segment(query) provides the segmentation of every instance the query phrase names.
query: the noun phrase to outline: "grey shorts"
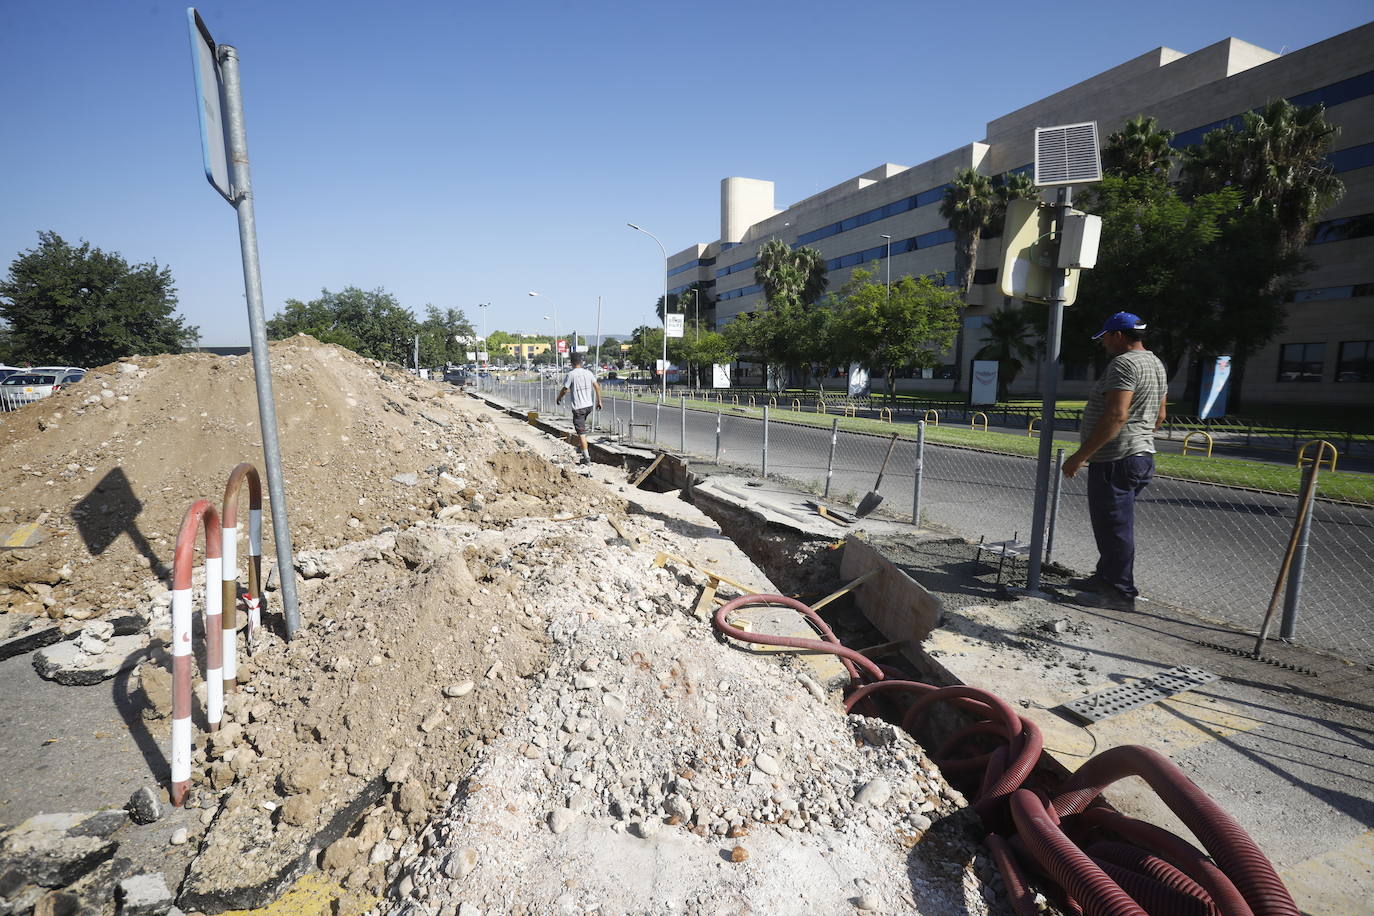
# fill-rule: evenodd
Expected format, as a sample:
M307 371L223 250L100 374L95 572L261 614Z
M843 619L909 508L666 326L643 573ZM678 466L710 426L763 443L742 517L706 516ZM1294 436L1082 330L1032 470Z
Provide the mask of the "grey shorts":
M572 418L575 432L579 435L585 435L587 419L593 408L588 406L585 408L577 408L572 410Z

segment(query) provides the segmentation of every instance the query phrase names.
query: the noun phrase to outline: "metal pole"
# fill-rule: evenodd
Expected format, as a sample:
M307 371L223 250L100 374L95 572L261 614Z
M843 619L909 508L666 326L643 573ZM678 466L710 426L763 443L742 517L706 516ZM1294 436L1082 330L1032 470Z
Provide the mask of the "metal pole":
M768 474L768 456L769 434L770 408L766 404L763 409L763 426L761 467L762 477L767 478Z
M920 516L923 482L923 467L926 427L925 419L918 421L916 452L916 456L914 468L914 483L912 521L915 526L920 527Z
M635 398L634 393L627 388L627 392L629 400L629 407L630 441L633 442L634 438L634 432Z
M1057 267L1052 274L1049 318L1044 361L1044 392L1042 408L1042 422L1037 465L1030 551L1027 579L1027 591L1039 591L1049 492L1049 477L1053 470L1051 461L1055 428L1055 412L1064 302L1065 271ZM1062 229L1071 201L1071 189L1067 186L1058 188L1055 234L1052 257L1057 264Z
M665 248L662 243L656 236L639 226L632 223L627 223L628 226L647 235L657 243L661 250L664 262L663 311L662 323L663 327L661 385L660 398L666 398L666 380L667 364L666 349L667 345L666 324L666 316L668 308L668 279L667 266L668 258ZM657 426L654 434L657 436Z
M413 347L413 356L414 366L418 377L419 367L419 347L420 335L416 334L414 338Z
M832 422L832 431L823 497L828 499L830 491L833 473L834 462L836 451L839 421L839 417L835 417Z
M1306 554L1308 548L1313 512L1311 502L1302 521L1297 543L1287 582L1280 633L1281 639L1290 640L1294 638L1296 624L1300 608ZM1315 460L1307 470L1307 477L1317 473ZM1304 490L1310 485L1309 481L1304 481ZM1301 512L1301 498L1298 505Z
M245 121L239 78L237 53L235 47L220 44L219 53L223 82L226 122L231 154L232 181L237 197L235 204L238 218L254 371L270 503L273 538L276 546L279 586L281 590L287 639L293 639L301 625L288 520L273 390L270 370Z
M719 463L721 452L721 433L723 408L718 406L715 434L715 461Z
M1044 562L1049 563L1051 559L1060 501L1062 486L1062 469L1064 457L1064 449L1057 449L1053 470L1051 506L1049 517L1044 556Z
M601 365L600 355L601 349L601 319L602 297L598 295L597 306L596 334L597 338L596 355L596 366L598 369Z
M685 403L686 397L680 394L680 453L686 454L686 412Z
M880 236L885 239L886 243L885 265L886 265L885 283L886 289L886 300L890 302L890 297L891 287L890 283L891 251L891 235L885 235Z

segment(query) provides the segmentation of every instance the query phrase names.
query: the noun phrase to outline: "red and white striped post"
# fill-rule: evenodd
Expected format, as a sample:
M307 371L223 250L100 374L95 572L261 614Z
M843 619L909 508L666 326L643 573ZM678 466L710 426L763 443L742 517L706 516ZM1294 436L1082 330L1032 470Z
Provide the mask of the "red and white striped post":
M238 596L237 535L238 498L246 479L249 490L249 516L248 589L244 599L247 611L246 637L251 651L261 622L262 488L259 473L251 463L242 462L232 470L228 480L222 505L223 563L222 570L224 670L224 691L236 691L238 678L237 663L236 615Z
M174 555L172 605L172 643L173 704L171 746L171 801L179 807L188 788L191 772L192 722L192 570L197 529L203 524L205 532L206 615L205 623L206 651L207 715L209 730L218 730L223 713L221 590L214 585L222 579L222 540L219 515L208 500L195 501L185 515L176 543Z

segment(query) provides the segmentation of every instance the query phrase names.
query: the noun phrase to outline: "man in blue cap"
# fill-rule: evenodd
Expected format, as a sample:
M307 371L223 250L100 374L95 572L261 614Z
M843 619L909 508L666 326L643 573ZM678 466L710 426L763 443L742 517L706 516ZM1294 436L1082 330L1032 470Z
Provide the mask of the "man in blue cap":
M1133 610L1137 591L1133 577L1134 553L1134 509L1136 497L1149 484L1154 472L1154 433L1165 421L1168 377L1162 362L1143 346L1146 324L1135 314L1123 311L1110 316L1095 337L1113 358L1091 389L1082 419L1079 449L1064 461L1063 474L1072 478L1087 462L1089 513L1100 557L1093 576L1069 583L1083 590L1080 600L1085 604L1121 610Z

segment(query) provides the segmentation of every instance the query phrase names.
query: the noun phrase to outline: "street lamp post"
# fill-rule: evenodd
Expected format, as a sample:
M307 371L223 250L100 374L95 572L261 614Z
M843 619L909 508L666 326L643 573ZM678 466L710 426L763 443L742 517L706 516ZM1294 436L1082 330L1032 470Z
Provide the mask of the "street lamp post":
M891 245L892 236L888 234L880 235L886 241L886 255L885 259L886 273L886 280L885 280L887 296L887 300L890 301Z
M553 314L552 319L553 325L553 350L555 357L555 365L557 369L561 369L561 360L557 345L558 339L558 325L556 304L553 304L552 308ZM531 290L528 295L534 297L539 297L540 293ZM549 316L545 316L545 320L550 320Z
M482 310L482 330L481 347L487 348L487 311L492 303L490 303L478 304L477 308ZM490 351L488 350L488 356L486 364L490 365Z
M629 227L647 235L657 243L663 255L664 265L664 272L663 315L662 319L663 329L663 336L661 382L661 400L666 400L666 377L667 369L666 346L667 337L666 330L666 317L668 305L667 266L667 258L666 249L656 236L634 223L626 223Z

